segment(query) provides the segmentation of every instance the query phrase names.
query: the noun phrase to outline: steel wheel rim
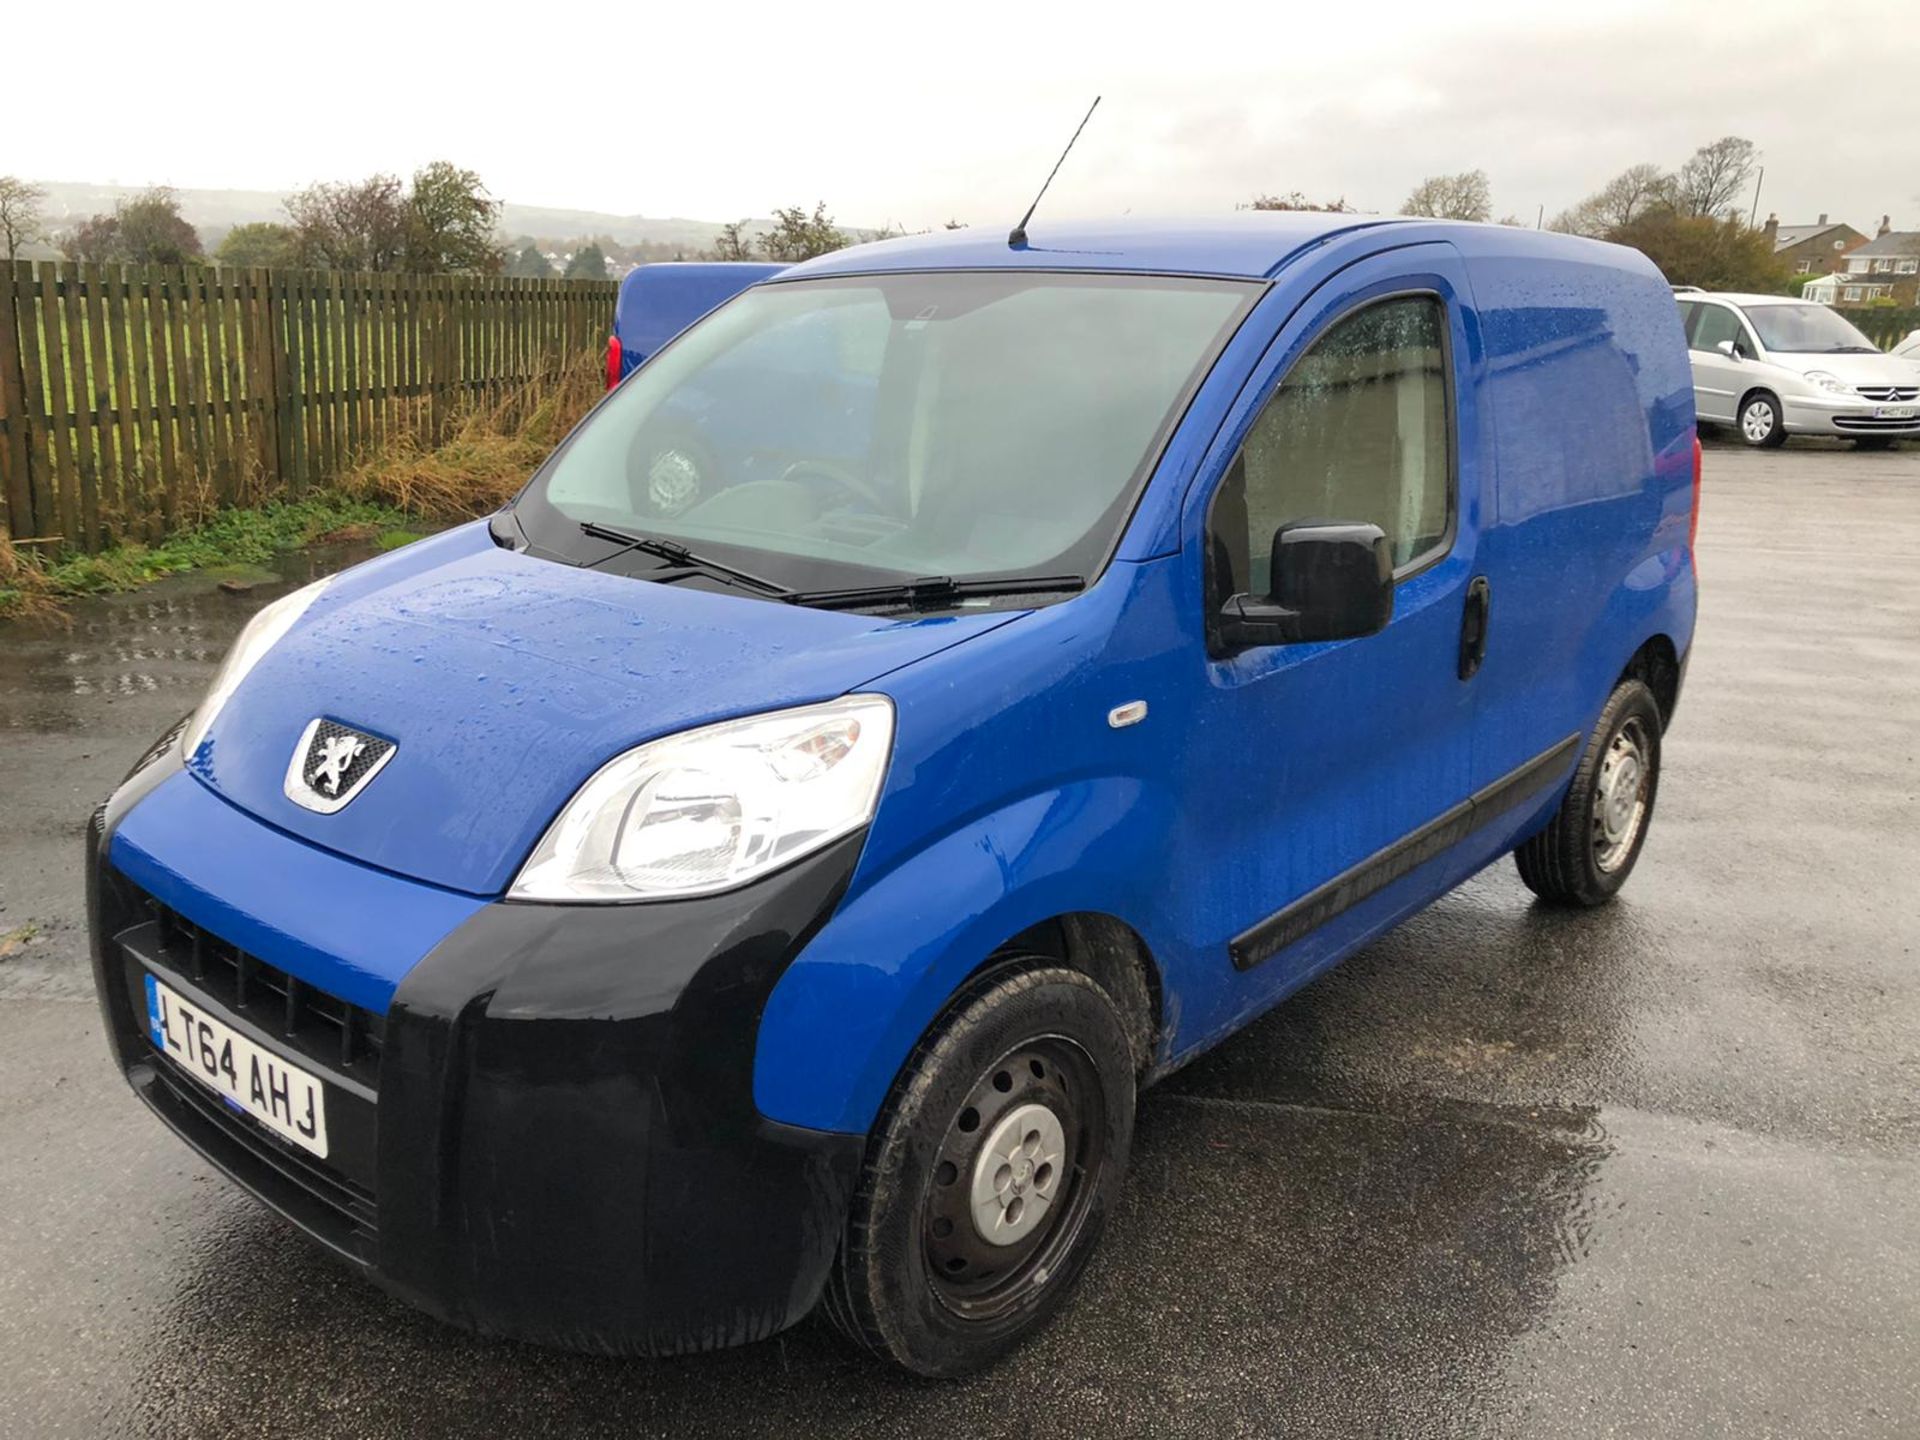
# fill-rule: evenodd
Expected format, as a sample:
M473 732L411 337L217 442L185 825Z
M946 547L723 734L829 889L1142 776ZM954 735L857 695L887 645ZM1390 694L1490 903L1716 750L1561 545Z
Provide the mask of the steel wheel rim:
M1653 776L1651 743L1643 721L1636 717L1623 724L1610 740L1596 774L1593 813L1593 836L1595 863L1604 874L1618 870L1632 853L1645 827Z
M1743 433L1748 440L1757 442L1766 439L1771 433L1775 424L1775 416L1771 404L1763 400L1756 400L1749 403L1743 412L1742 421Z
M985 1070L951 1120L934 1159L921 1208L921 1255L929 1286L944 1307L966 1320L989 1320L1017 1308L1052 1280L1083 1230L1106 1159L1106 1107L1097 1072L1085 1049L1061 1035L1021 1042ZM1016 1149L1029 1167L1024 1175L999 1173L1017 1170Z

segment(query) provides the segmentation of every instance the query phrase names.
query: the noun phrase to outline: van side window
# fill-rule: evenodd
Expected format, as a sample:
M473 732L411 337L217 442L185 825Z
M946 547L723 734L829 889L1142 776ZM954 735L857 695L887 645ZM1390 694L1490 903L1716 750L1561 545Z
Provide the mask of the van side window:
M1293 365L1256 420L1214 500L1209 521L1213 596L1220 602L1235 593L1268 594L1271 539L1280 525L1310 519L1368 522L1382 528L1398 570L1443 548L1450 530L1452 469L1444 306L1436 296L1399 296L1361 309L1337 322Z

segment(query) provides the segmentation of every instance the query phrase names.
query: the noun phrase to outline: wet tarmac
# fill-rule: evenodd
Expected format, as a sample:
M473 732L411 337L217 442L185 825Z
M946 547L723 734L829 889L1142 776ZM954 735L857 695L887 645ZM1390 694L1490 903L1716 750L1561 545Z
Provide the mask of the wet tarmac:
M0 937L0 1119L0 1436L205 1435L1596 1435L1920 1435L1920 545L1920 447L1882 454L1797 445L1763 454L1710 444L1700 558L1705 590L1697 645L1645 856L1619 903L1586 916L1537 910L1506 863L1489 870L1146 1097L1128 1196L1080 1298L1042 1340L989 1375L949 1386L905 1381L850 1353L815 1323L757 1347L674 1362L611 1362L473 1339L407 1311L326 1260L204 1166L145 1114L108 1064L86 977L78 850L84 817L148 740L193 702L238 624L276 589L236 597L189 579L77 606L69 631L0 626Z

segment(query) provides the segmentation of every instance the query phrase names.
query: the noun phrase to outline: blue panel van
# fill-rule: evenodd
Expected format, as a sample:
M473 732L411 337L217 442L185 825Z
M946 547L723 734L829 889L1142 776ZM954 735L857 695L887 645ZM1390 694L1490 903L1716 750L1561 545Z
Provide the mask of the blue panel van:
M118 1065L152 1111L216 1166L379 1285L460 1326L565 1346L654 1355L758 1339L820 1308L856 1343L924 1375L978 1368L1045 1323L1083 1272L1125 1177L1137 1094L1460 881L1509 853L1543 905L1598 906L1619 891L1644 846L1694 626L1699 455L1687 352L1670 290L1638 253L1566 236L1420 220L1285 214L1042 227L1029 239L961 231L865 245L780 271L729 272L654 324L645 353L502 511L277 599L249 622L198 709L158 741L95 817L86 851L97 985Z

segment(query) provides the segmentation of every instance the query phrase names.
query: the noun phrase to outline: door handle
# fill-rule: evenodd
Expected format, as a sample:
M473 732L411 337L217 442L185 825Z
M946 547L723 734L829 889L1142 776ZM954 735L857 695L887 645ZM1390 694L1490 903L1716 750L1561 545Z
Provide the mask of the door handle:
M1486 651L1490 610L1490 583L1485 575L1473 577L1467 589L1462 620L1457 674L1462 681L1472 678L1483 662Z

